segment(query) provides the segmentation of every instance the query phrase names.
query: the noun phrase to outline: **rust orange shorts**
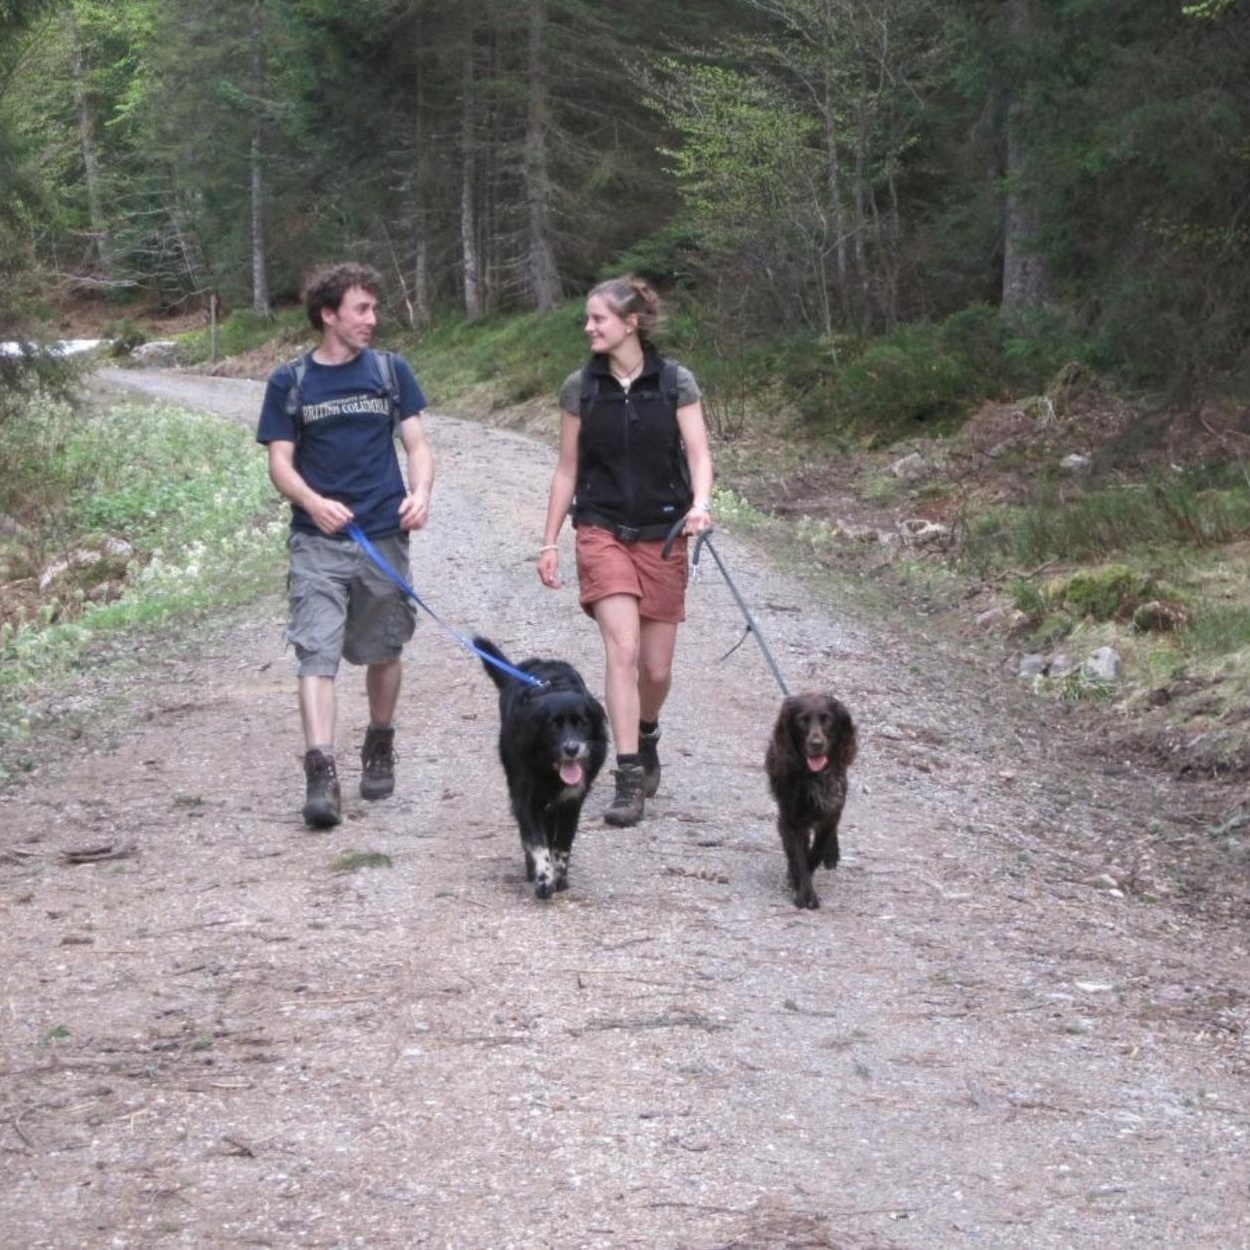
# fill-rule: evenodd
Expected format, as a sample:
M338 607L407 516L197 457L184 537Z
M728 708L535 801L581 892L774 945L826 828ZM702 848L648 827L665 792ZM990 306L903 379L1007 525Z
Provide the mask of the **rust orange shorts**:
M607 530L594 525L581 525L576 528L575 550L579 582L579 601L586 614L593 616L593 604L614 594L627 594L638 598L640 617L667 623L682 623L685 619L685 594L688 577L686 536L679 537L674 543L667 560L662 557L663 539L623 543Z

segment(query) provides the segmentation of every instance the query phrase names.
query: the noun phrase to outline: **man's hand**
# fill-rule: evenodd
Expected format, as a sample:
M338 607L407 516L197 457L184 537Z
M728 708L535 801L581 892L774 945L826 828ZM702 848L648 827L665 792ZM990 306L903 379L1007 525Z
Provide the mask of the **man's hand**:
M406 495L399 507L399 515L401 527L404 531L411 531L423 528L427 523L429 516L429 492L415 491Z
M354 519L354 513L345 505L339 501L316 495L303 506L321 533L328 535L336 534Z

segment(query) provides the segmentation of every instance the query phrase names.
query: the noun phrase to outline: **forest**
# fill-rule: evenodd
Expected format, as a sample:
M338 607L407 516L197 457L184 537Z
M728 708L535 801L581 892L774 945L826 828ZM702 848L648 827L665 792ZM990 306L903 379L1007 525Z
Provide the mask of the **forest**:
M0 339L32 335L65 298L94 300L107 310L225 308L264 317L293 298L312 264L351 255L385 273L392 313L409 327L554 310L605 274L634 269L674 293L717 354L741 360L760 350L806 393L811 416L838 402L838 380L873 343L890 345L905 390L910 359L925 358L922 407L993 390L1073 358L1129 386L1180 392L1237 385L1245 368L1250 311L1250 4L1238 0L516 0L221 0L4 0L0 5Z

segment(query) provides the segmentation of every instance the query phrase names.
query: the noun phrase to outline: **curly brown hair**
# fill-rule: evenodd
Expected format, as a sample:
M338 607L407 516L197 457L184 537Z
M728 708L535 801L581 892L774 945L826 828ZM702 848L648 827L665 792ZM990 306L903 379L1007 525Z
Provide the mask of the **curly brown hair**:
M352 287L360 287L375 297L379 297L382 281L377 270L368 265L351 262L344 262L315 270L306 281L301 296L308 318L314 329L320 333L324 328L322 309L338 310L347 291Z

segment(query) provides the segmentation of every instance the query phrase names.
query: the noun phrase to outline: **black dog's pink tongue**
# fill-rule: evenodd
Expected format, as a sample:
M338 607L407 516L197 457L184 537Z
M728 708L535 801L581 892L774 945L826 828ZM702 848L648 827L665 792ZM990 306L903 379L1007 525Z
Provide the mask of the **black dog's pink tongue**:
M560 766L559 774L562 781L566 786L574 786L581 783L583 776L583 770L581 764L575 761L566 761Z
M810 771L815 772L823 771L828 761L828 755L807 756L807 765Z

